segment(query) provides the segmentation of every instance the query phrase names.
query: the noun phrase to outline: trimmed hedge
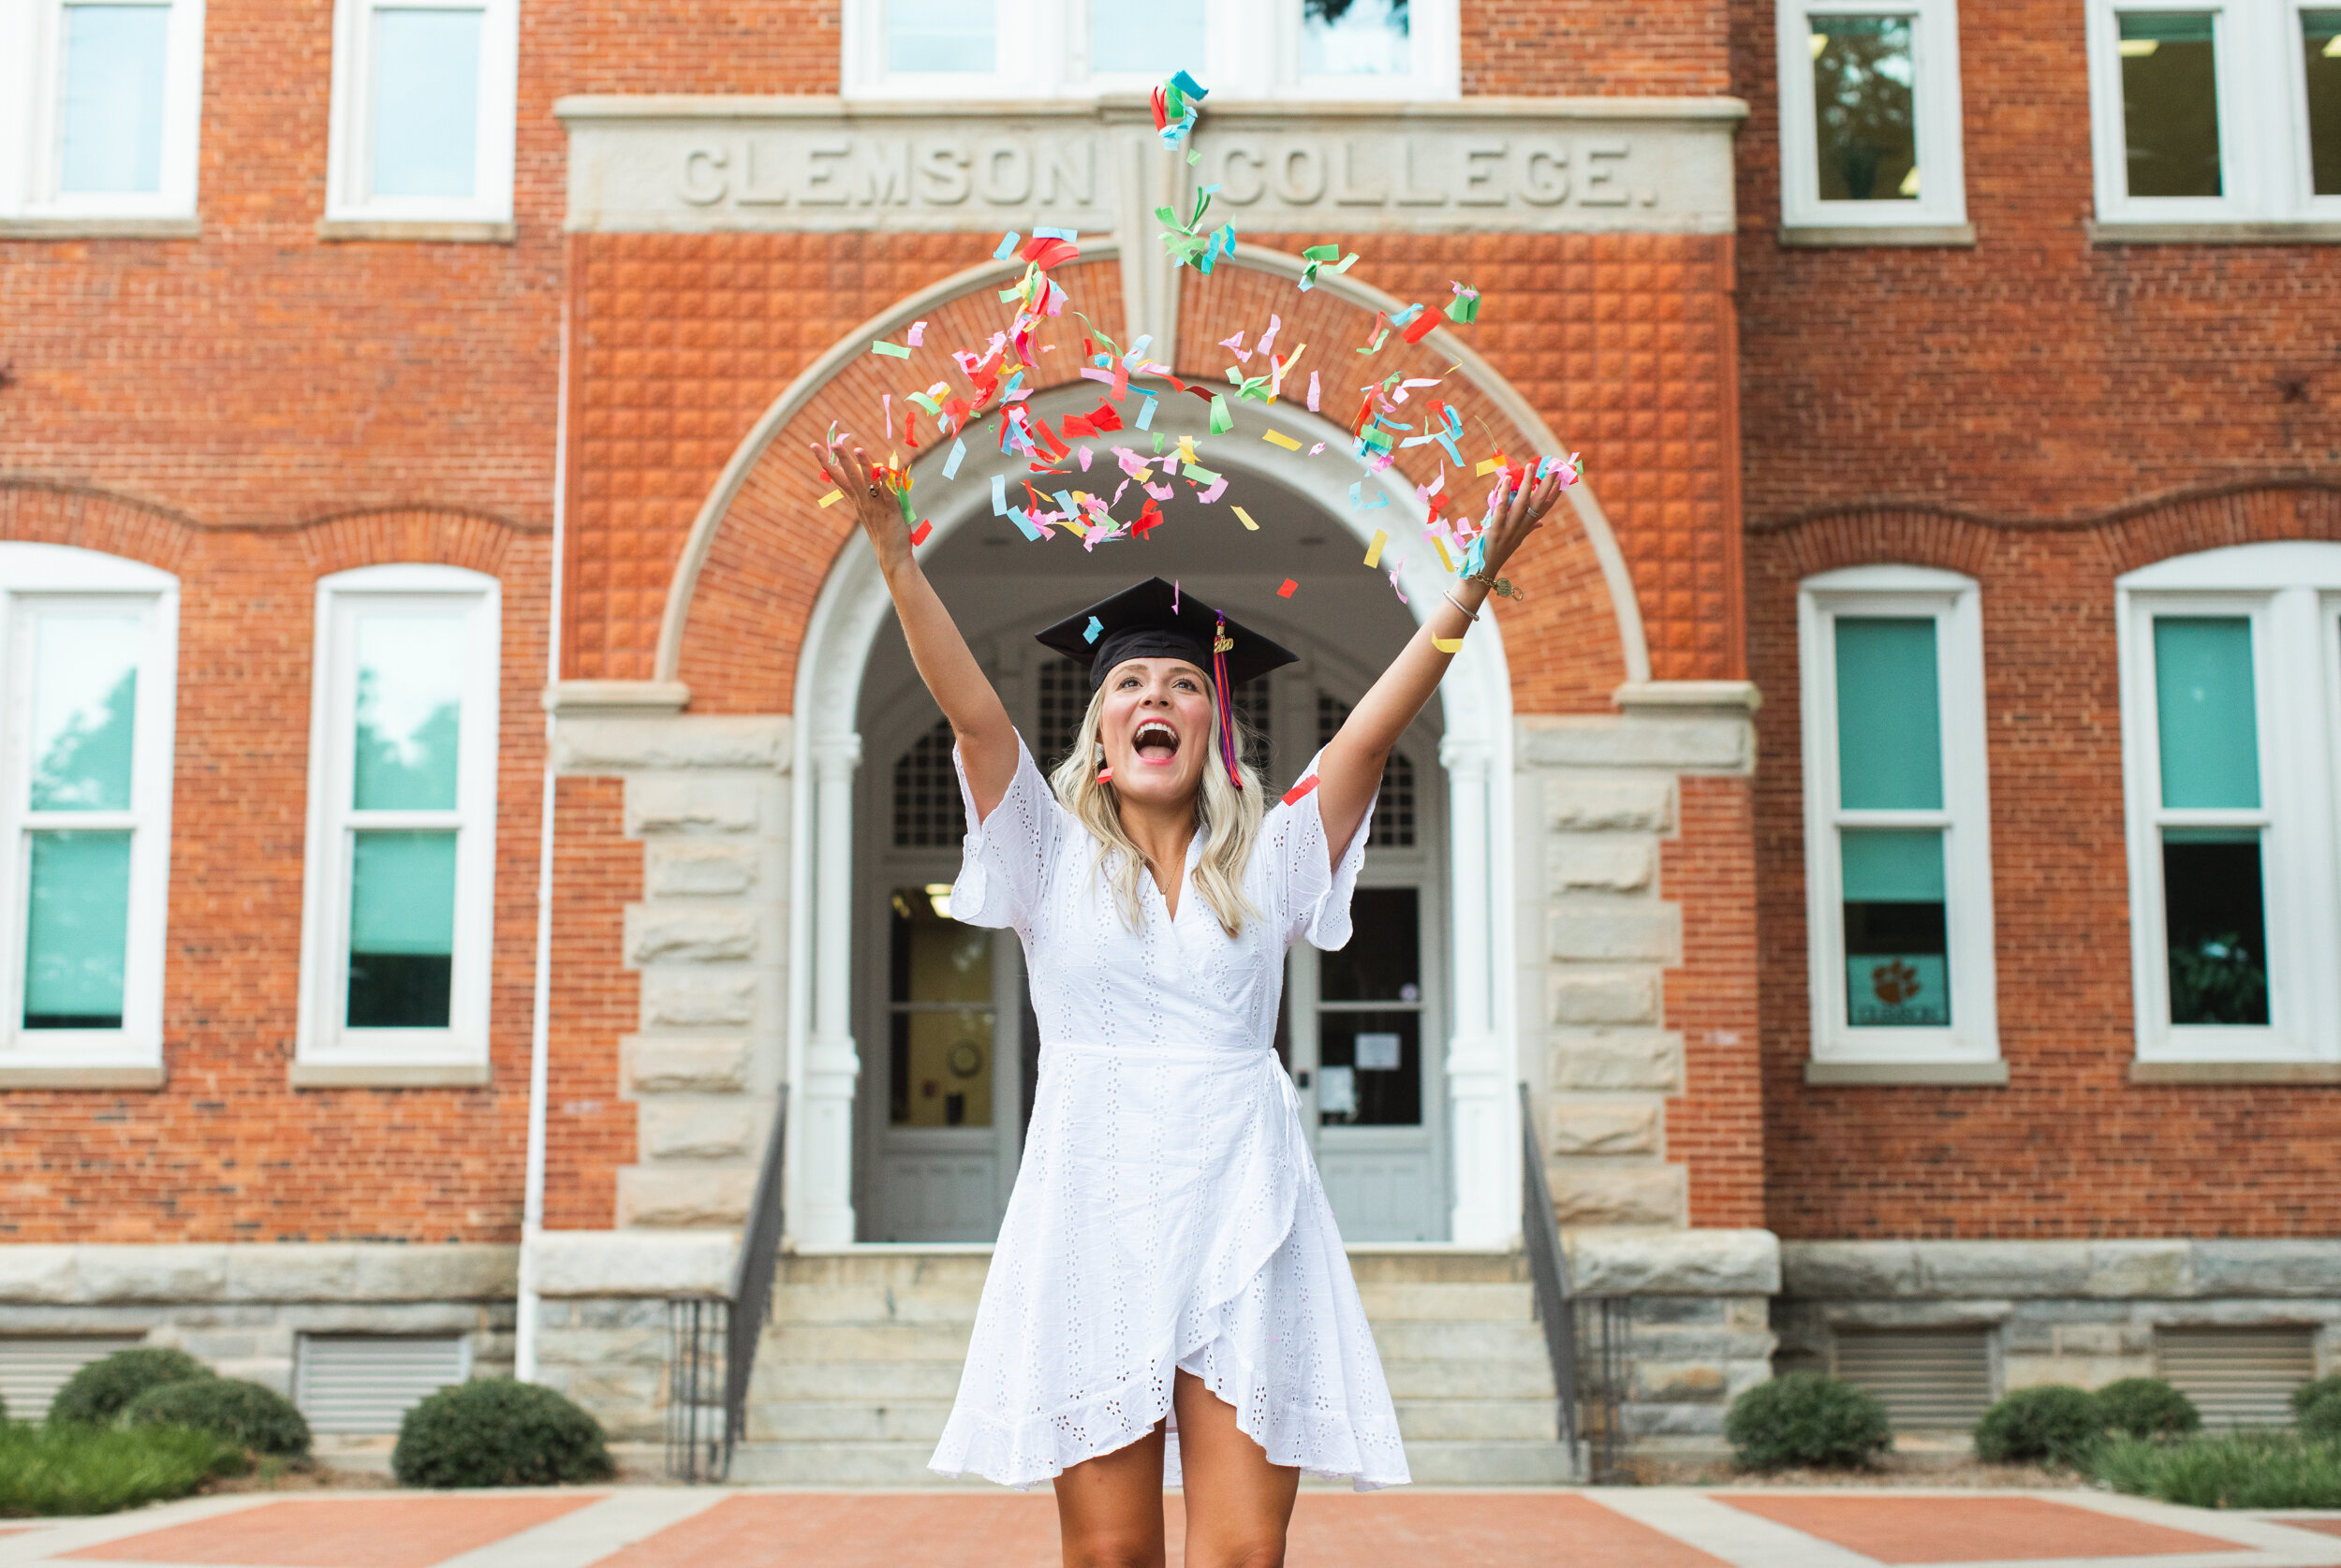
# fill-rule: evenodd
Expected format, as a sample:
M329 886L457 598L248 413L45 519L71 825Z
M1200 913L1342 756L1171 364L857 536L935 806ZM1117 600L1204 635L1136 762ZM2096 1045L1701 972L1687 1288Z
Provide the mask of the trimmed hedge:
M404 1485L444 1488L543 1485L607 1479L615 1473L601 1426L589 1414L552 1389L509 1379L482 1379L448 1386L426 1398L406 1414L392 1458L393 1474Z
M95 1426L110 1425L138 1398L151 1389L173 1384L213 1379L213 1371L183 1351L164 1347L143 1346L125 1349L81 1367L62 1387L51 1404L49 1418L52 1423Z
M2304 1439L2330 1441L2341 1439L2341 1388L2336 1388L2301 1407L2298 1415L2299 1429Z
M2119 1490L2198 1507L2261 1509L2341 1507L2341 1441L2305 1441L2292 1433L2277 1430L2157 1443L2127 1438L2109 1439L2097 1455L2095 1468L2098 1478Z
M2078 1467L2087 1461L2106 1431L2107 1417L2096 1396L2073 1385L2049 1385L2017 1390L1989 1407L1974 1431L1977 1456L1989 1462L2043 1462Z
M0 1423L0 1517L105 1514L190 1495L210 1475L238 1473L245 1462L242 1449L210 1434L175 1426L123 1429L66 1421L54 1424Z
M2293 1391L2289 1398L2291 1406L2297 1416L2305 1416L2311 1407L2332 1397L2341 1397L2341 1373L2308 1382Z
M138 1397L124 1414L125 1425L172 1425L204 1431L260 1454L288 1458L305 1457L311 1448L311 1433L305 1419L288 1399L261 1385L242 1380L213 1378L155 1386Z
M2116 1380L2095 1392L2104 1429L2117 1434L2144 1439L2180 1435L2199 1430L2202 1424L2200 1413L2189 1398L2164 1380L2148 1377L2134 1377Z
M1892 1431L1884 1407L1873 1395L1848 1383L1812 1372L1798 1372L1749 1388L1732 1402L1724 1428L1740 1465L1760 1471L1800 1466L1862 1467L1892 1446Z

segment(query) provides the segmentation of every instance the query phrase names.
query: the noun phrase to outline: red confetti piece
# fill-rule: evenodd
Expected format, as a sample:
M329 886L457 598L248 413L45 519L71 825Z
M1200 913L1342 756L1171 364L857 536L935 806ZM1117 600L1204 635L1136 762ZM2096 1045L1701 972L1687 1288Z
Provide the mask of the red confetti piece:
M931 535L933 527L931 520L922 520L910 535L910 541L914 547L922 545Z
M1289 599L1294 593L1298 585L1296 580L1287 578L1277 591L1277 596Z
M1425 310L1403 330L1404 341L1409 344L1418 344L1433 330L1442 324L1443 318L1438 313Z
M1313 773L1298 783L1282 796L1282 802L1287 805L1294 804L1313 791L1318 785L1318 776Z

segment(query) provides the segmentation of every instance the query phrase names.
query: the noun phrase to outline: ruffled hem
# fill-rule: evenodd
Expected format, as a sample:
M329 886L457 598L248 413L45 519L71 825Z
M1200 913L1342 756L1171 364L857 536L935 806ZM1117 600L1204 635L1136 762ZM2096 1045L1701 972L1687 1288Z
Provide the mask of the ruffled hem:
M1301 881L1294 890L1296 912L1305 911L1300 932L1310 945L1326 952L1344 948L1352 935L1351 904L1357 879L1362 871L1378 794L1369 799L1366 810L1338 866L1332 863L1328 831L1323 821L1319 793L1314 788L1289 808L1307 835L1299 858ZM1316 778L1321 762L1321 749L1303 771L1303 779Z

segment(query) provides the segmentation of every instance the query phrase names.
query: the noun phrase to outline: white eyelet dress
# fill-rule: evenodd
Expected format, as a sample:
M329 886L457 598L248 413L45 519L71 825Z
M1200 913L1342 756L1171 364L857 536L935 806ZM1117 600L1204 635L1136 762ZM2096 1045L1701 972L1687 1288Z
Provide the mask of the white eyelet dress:
M1230 939L1190 883L1172 918L1151 877L1141 876L1141 928L1124 923L1090 834L1062 807L1023 745L1009 794L980 826L961 770L970 828L950 906L953 919L1017 931L1024 950L1041 1045L1035 1105L1023 1159L983 1291L956 1400L930 1468L1023 1488L1141 1439L1170 1413L1174 1370L1201 1378L1274 1462L1374 1488L1409 1481L1394 1413L1372 1336L1274 1038L1287 948L1303 937L1323 950L1345 945L1366 826L1333 869L1315 791L1268 811L1244 885L1259 916ZM1175 1429L1166 1460L1166 1480L1179 1480Z

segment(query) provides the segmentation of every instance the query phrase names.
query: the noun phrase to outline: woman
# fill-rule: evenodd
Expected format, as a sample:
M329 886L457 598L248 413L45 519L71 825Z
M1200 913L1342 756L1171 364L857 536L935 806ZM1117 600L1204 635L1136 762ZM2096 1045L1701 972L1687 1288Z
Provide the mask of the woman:
M1436 688L1450 659L1433 641L1465 637L1498 572L1559 497L1559 476L1500 495L1480 573L1452 587L1290 792L1273 807L1239 752L1230 706L1232 686L1295 656L1155 579L1040 634L1046 644L1091 666L1093 696L1070 756L1046 780L916 560L902 512L847 436L813 451L847 490L883 571L917 667L951 726L970 828L950 903L955 920L1017 931L1025 953L1042 1050L1033 1116L954 1408L931 1466L1021 1487L1053 1478L1067 1563L1083 1568L1159 1568L1164 1560L1163 1485L1185 1485L1187 1562L1197 1568L1279 1565L1301 1471L1347 1477L1362 1489L1409 1479L1391 1402L1368 1327L1273 1038L1286 949L1303 936L1324 950L1343 946L1367 825L1389 753Z

